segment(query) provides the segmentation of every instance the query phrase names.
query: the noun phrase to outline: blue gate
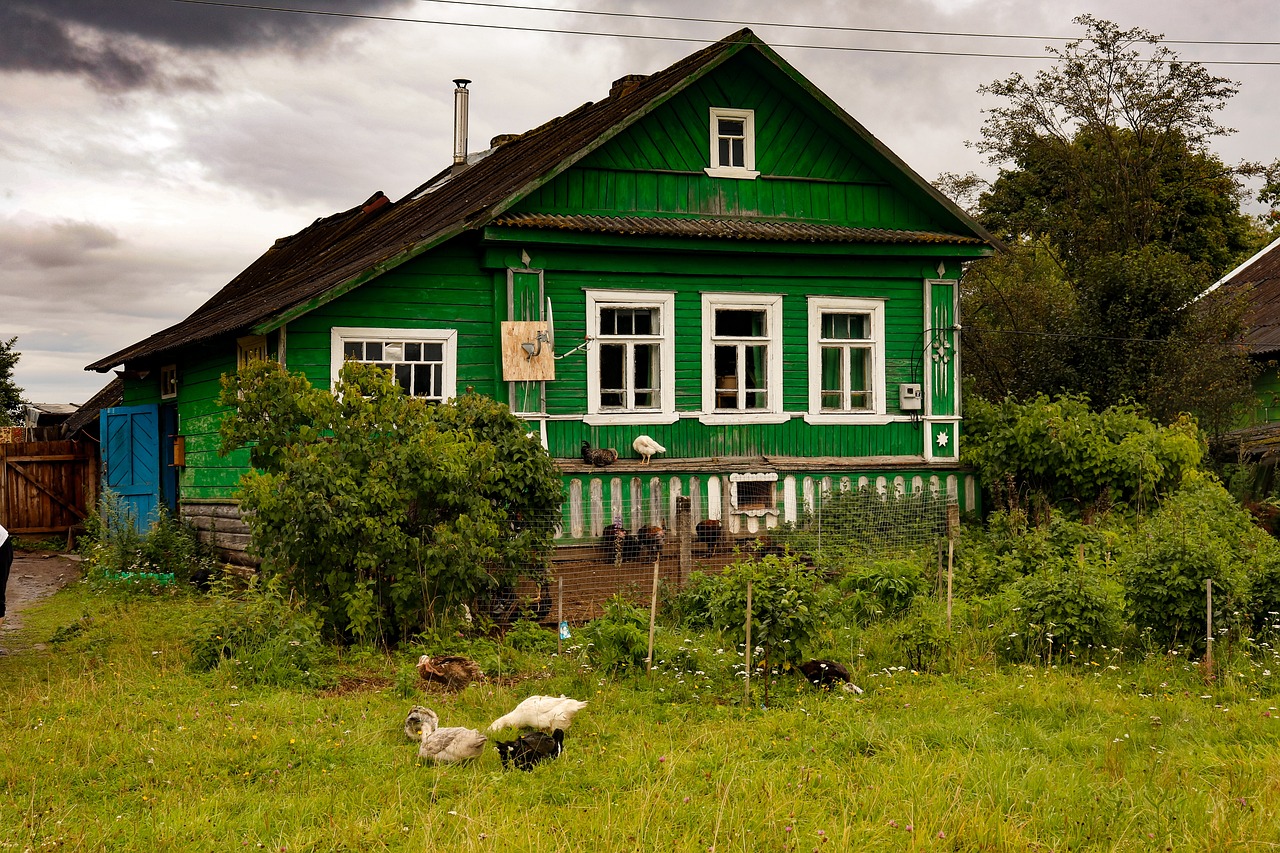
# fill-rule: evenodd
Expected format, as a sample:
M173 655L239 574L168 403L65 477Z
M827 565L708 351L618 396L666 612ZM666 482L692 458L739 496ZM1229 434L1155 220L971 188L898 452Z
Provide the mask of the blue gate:
M160 494L160 456L159 407L155 405L106 408L100 414L105 487L118 494L133 516L135 525L140 532L145 532L155 520Z

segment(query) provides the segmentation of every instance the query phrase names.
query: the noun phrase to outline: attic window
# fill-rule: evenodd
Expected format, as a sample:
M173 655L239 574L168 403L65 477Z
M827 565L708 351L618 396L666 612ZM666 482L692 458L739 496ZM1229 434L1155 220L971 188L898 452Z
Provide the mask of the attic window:
M178 380L176 364L161 366L159 378L160 396L161 399L171 399L176 397L178 392Z
M755 142L754 111L711 107L710 112L710 166L704 170L713 177L753 179L760 174L755 169Z

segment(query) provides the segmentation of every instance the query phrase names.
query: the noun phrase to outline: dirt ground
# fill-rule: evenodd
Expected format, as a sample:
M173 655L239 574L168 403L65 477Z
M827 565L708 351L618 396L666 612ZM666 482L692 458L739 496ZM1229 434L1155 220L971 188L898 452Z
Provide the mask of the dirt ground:
M4 646L3 635L21 626L23 609L50 595L81 576L78 557L46 552L33 552L17 551L11 569L6 590L6 618L0 630L0 649Z

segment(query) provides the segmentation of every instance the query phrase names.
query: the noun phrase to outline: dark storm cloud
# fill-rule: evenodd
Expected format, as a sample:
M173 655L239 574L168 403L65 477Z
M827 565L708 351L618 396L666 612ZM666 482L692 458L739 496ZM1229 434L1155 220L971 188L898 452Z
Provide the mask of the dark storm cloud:
M82 265L92 253L116 247L121 241L118 235L110 229L92 222L65 220L50 222L24 222L8 217L0 219L0 261L7 267L49 269Z
M0 5L0 71L21 71L82 76L96 87L108 91L167 86L195 87L208 86L207 80L185 68L170 67L185 60L184 51L207 53L244 53L277 46L302 51L325 43L333 34L358 19L297 14L159 0L8 0ZM364 14L382 13L403 0L308 0L295 6L312 10Z

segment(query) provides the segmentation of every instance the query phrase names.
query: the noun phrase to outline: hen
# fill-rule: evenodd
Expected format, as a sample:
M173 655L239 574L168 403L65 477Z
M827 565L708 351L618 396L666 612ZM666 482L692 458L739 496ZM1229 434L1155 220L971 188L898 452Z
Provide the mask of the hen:
M594 467L604 467L612 464L617 461L618 457L617 451L612 449L593 449L588 441L582 441L581 453L583 462Z
M424 680L443 684L450 689L459 689L474 681L483 679L483 673L475 662L468 658L454 655L435 657L422 655L417 664L417 670Z
M652 455L666 452L666 448L661 445L650 436L642 434L637 437L633 442L633 448L642 458L642 464L649 464Z
M512 711L496 720L488 727L488 731L497 731L504 728L521 728L534 729L549 733L556 729L568 730L576 713L586 706L587 702L561 697L534 695L522 701Z
M863 690L849 680L849 673L847 668L841 664L832 660L814 659L799 665L798 670L814 685L822 688L828 689L836 684L841 684L841 688L846 692L861 694Z

